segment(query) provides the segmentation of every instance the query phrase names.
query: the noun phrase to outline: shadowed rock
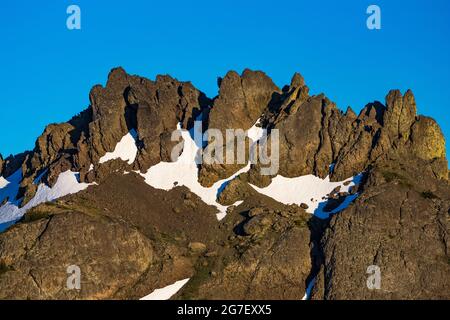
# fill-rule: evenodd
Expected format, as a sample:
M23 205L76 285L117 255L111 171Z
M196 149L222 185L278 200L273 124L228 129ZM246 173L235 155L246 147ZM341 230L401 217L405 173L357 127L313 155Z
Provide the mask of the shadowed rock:
M371 171L361 195L352 206L332 218L330 225L322 239L323 263L317 277L313 293L313 299L450 299L450 271L449 232L450 187L446 182L436 180L431 168L423 168L424 162L412 162L407 170L394 162L381 164ZM369 276L366 269L372 265L379 266L381 273L381 289L368 289L366 282ZM414 163L418 168L412 169Z

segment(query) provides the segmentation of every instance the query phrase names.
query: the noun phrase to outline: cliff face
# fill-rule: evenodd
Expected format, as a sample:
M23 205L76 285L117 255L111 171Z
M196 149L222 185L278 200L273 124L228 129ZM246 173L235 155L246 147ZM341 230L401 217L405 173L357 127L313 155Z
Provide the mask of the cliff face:
M450 262L449 257L450 205L450 189L447 183L435 179L433 171L422 161L411 162L407 161L401 163L387 162L379 164L370 171L360 196L351 207L334 216L320 243L323 250L322 259L313 294L313 299L450 299ZM379 266L381 276L381 290L367 290L366 282L368 277L367 268L371 265Z
M358 115L351 108L344 113L324 95L311 96L302 76L295 73L290 84L280 90L264 72L247 70L240 75L232 71L219 81L219 95L211 100L188 82L181 82L168 76L158 76L155 81L127 74L122 68L112 69L105 87L95 86L90 93L90 106L66 123L49 125L37 140L33 151L5 158L0 155L0 176L7 179L21 168L22 176L14 199L4 196L0 187L0 214L14 200L27 211L21 221L0 235L0 298L137 298L182 278L191 277L191 281L176 296L183 298L274 298L301 299L311 279L316 278L312 296L316 299L378 299L450 298L449 222L450 192L444 136L434 119L416 115L416 104L413 93L409 90L403 95L396 89L388 93L384 104L377 102L367 104ZM228 179L217 192L217 202L229 207L225 220L217 221L215 207L205 201L202 194L181 186L162 191L149 186L137 172L143 174L156 165L171 161L171 152L177 143L170 138L177 126L190 130L198 117L203 118L203 129L250 129L257 123L269 131L279 129L279 170L276 176L260 175L261 162L234 177L246 164L202 164L198 166L198 183L205 191L220 180ZM251 186L266 187L278 176L294 178L311 174L338 182L364 172L362 183L353 187L351 195L337 190L321 199L330 213L352 195L357 195L356 200L348 207L325 220L307 214L308 206L283 204L259 193ZM78 183L96 183L86 190L40 206L34 205L40 184L53 188L61 174L68 171L77 172ZM87 287L78 292L62 290L67 265L80 264L90 271L84 275ZM114 152L126 134L135 136L135 156L131 159L102 160L108 154ZM380 265L384 290L369 290L365 284L368 265ZM55 278L48 278L48 269L54 270ZM115 263L106 263L112 255ZM235 146L224 143L225 149Z

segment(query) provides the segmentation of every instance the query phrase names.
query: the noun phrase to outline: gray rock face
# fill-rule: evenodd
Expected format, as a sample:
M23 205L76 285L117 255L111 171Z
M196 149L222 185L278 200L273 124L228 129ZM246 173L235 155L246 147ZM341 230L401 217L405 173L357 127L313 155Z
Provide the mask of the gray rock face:
M208 128L220 130L225 138L227 129L238 129L247 130L251 128L263 114L264 111L268 111L275 102L278 96L280 91L268 76L266 76L263 72L246 69L241 76L233 71L228 72L224 78L220 80L219 96L214 99L213 105L209 114L208 124ZM210 186L219 180L223 179L228 177L238 170L245 166L245 164L205 164L202 165L199 176L200 183L204 186ZM234 148L234 142L227 146L224 140L224 151L228 148ZM249 145L247 142L247 151Z
M434 180L432 170L402 170L400 166L389 164L372 169L361 195L352 206L332 218L329 228L322 239L323 263L318 274L313 292L313 299L450 299L450 258L449 245L450 221L449 217L450 209L450 188L447 183ZM367 280L372 273L368 274L367 270L372 264L379 267L381 279L381 289L368 289ZM420 163L416 163L417 168L421 168Z
M435 161L440 163L435 169L436 176L444 177L447 170L445 155L445 141L443 135L433 121L428 121L416 116L416 105L412 91L407 91L403 97L398 90L391 90L386 98L386 107L377 103L369 105L363 110L358 118L359 124L346 145L342 148L337 156L334 177L340 179L353 174L357 171L361 171L379 161L384 161L391 158L406 157L413 156L422 159ZM416 133L413 138L413 132L418 130L419 125L421 133L420 137Z
M280 167L279 174L289 177L294 177L312 173L323 178L330 174L329 165L335 163L334 170L331 174L331 179L336 181L345 179L361 172L378 162L401 157L415 157L433 162L434 174L440 178L447 179L447 161L445 157L445 141L441 130L432 119L416 115L416 105L412 91L407 91L403 97L398 90L393 90L386 96L386 107L378 102L368 104L357 117L350 107L346 113L341 112L332 102L323 95L307 97L306 93L297 98L292 98L292 95L285 94L281 109L269 118L268 127L279 129L280 137ZM270 183L258 177L259 167L255 166L251 172L249 180L258 181L264 181L261 186ZM291 106L289 114L286 116L286 102ZM295 92L296 88L291 86L286 92Z
M104 299L114 297L123 286L131 286L136 282L154 260L154 255L151 243L136 230L129 229L119 223L91 217L81 213L70 212L31 223L18 225L9 232L0 235L1 259L4 270L0 279L2 289L0 295L1 299ZM81 266L82 277L81 290L71 290L65 285L68 277L67 268L72 265Z
M140 140L143 144L137 159L138 165L144 172L151 166L161 161L171 161L170 156L172 149L177 142L171 141L171 135L173 131L177 129L177 124L181 123L183 129L190 128L197 117L209 104L209 100L189 83L181 83L168 76L158 76L155 83L146 82L147 87L133 86L128 93L128 102L132 105L137 105L136 117L137 129Z
M181 122L184 129L192 125L194 120L201 111L209 104L209 100L189 83L180 82L168 76L157 76L155 82L140 77L127 75L123 69L119 68L113 70L108 77L108 82L105 88L97 86L92 89L90 97L93 114L93 121L89 125L90 136L89 143L92 149L96 150L98 157L107 152L113 151L118 141L131 129L136 129L141 144L136 166L145 172L149 167L163 160L169 161L168 153L175 143L170 141L170 134L177 128L177 124Z
M322 96L317 96L311 98L304 102L298 110L289 117L276 124L275 128L280 129L280 174L288 176L300 176L314 172L323 177L327 175L329 171L329 166L332 162L332 150L330 136L326 128L324 128L324 122L327 123L334 110L337 111L336 107L330 103L327 99Z
M219 96L214 101L213 107L210 113L209 122L209 127L221 130L230 129L238 129L248 130L259 119L263 112L269 105L276 94L280 91L268 76L259 71L252 71L247 69L240 75L233 71L228 72L224 78L220 80Z

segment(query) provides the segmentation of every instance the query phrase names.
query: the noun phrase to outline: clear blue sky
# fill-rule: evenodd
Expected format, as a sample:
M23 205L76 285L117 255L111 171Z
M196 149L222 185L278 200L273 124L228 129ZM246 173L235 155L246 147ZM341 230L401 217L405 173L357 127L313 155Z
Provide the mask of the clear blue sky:
M104 84L109 70L116 66L122 66L130 73L153 78L160 73L167 73L181 80L191 80L195 86L212 97L217 93L216 78L232 69L240 72L246 67L265 71L280 86L289 83L292 74L297 71L303 74L313 94L323 92L343 109L349 105L358 111L367 103L376 100L382 101L390 88L405 90L410 87L415 94L420 113L436 118L450 142L450 44L450 0L387 0L293 1L271 0L144 1L71 0L17 1L0 1L0 33L2 44L0 52L1 75L0 82L0 151L4 156L33 148L35 140L48 123L65 121L88 106L88 94L91 87L98 83ZM382 15L382 30L372 32L366 28L366 8L371 4L380 5ZM82 29L71 31L66 28L66 8L71 4L80 5L82 17Z

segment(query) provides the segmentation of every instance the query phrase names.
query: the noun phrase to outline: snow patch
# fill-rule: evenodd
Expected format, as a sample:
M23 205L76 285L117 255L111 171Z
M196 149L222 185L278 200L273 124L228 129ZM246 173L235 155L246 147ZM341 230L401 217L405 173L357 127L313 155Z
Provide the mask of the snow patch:
M175 162L161 162L153 166L145 173L140 173L145 179L146 183L158 189L169 190L177 186L185 186L200 197L207 204L215 206L218 210L217 219L221 220L225 217L228 206L223 206L216 201L219 195L230 181L242 173L247 172L250 168L250 163L227 179L218 181L208 188L201 185L198 181L198 157L202 144L192 138L201 135L201 127L194 127L193 130L199 130L200 132L190 132L182 129L179 123L178 128L184 141L183 150L181 154ZM307 212L312 213L318 217L324 219L329 217L329 215L345 209L357 196L357 194L347 196L345 200L335 210L328 212L324 211L328 195L337 187L341 187L340 192L349 192L352 186L360 182L361 175L355 176L340 182L331 182L328 175L324 180L311 174L294 178L287 178L279 175L272 179L272 183L267 188L261 188L251 185L258 192L285 204L297 204L306 203L308 207ZM264 129L258 126L259 120L246 133L255 143L263 137ZM243 201L239 201L232 205L239 205ZM334 166L330 164L330 172Z
M229 178L218 181L208 188L201 185L198 181L198 176L197 157L200 151L201 143L196 142L192 137L201 135L201 128L194 128L200 131L195 135L186 130L181 129L179 124L178 128L184 141L183 150L181 154L175 162L161 162L149 168L145 174L139 173L145 178L145 182L155 188L166 190L170 190L176 186L185 186L200 197L205 203L216 207L219 212L217 215L218 220L223 219L226 215L227 206L220 205L216 200L218 196L229 182L242 173L247 172L250 168L251 164L249 163L243 168L235 173ZM262 129L255 125L248 131L251 131L252 139L258 140L262 134ZM240 202L238 200L234 205Z
M333 163L329 165L329 173L332 174L334 172L335 164L336 163Z
M4 179L2 175L0 178L0 189L4 188L5 186L9 184L9 180L8 182L5 178Z
M23 199L16 200L15 198L18 192L20 183L22 179L22 170L20 169L11 176L6 179L0 180L0 203L7 198L9 199L4 205L0 207L0 225L16 221L24 215L26 211L42 203L51 201L69 194L76 193L85 189L90 185L96 184L80 183L79 181L77 172L73 172L69 170L60 174L55 185L51 188L41 182L39 185L36 194L26 205L21 208L19 206Z
M190 279L191 278L187 278L187 279L180 280L170 285L163 288L154 290L153 292L146 296L140 299L141 300L167 300L169 299L181 289Z
M0 224L0 233L2 233L4 231L16 222L17 221L9 221L11 222L1 223Z
M247 131L247 136L254 142L256 142L262 138L264 134L264 129L258 125L260 125L260 119L258 119L258 121L248 130Z
M312 289L314 286L316 278L313 278L309 283L306 289L306 291L304 297L303 296L302 300L309 300L311 296L311 293Z
M292 178L288 178L278 175L272 179L271 184L263 189L250 184L257 192L268 196L284 204L295 204L299 205L303 203L308 205L307 212L313 214L319 218L324 219L328 218L330 214L335 213L344 209L357 197L357 194L347 196L343 203L337 208L329 212L325 212L324 208L328 199L327 195L331 193L336 187L340 186L340 192L349 192L351 188L360 182L362 175L358 175L339 182L331 182L328 175L325 179L312 175L308 175Z
M1 203L6 199L8 199L8 202L14 201L15 198L19 190L19 186L22 179L22 169L19 169L10 176L8 178L0 177L0 203ZM1 209L0 207L0 223L1 221Z
M99 163L104 163L108 161L120 158L124 161L128 161L128 164L132 164L135 160L138 150L136 144L137 136L137 132L133 129L131 129L117 144L114 151L106 153L103 157L100 158Z

